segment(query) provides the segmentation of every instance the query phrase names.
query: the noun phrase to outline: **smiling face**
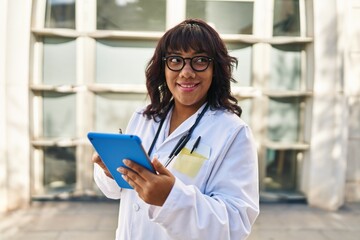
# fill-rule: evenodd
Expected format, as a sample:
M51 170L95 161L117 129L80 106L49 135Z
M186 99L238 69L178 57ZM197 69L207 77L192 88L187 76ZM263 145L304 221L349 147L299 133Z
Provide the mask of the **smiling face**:
M199 72L192 69L190 63L190 59L185 59L186 65L179 71L173 71L168 68L165 63L165 76L167 85L174 98L176 108L177 107L186 108L190 108L196 111L206 100L208 91L212 82L213 72L213 63L210 63L209 67L204 71ZM170 52L166 56L180 56L184 58L190 58L198 56L208 56L204 53L198 53L192 50L186 52L182 51Z

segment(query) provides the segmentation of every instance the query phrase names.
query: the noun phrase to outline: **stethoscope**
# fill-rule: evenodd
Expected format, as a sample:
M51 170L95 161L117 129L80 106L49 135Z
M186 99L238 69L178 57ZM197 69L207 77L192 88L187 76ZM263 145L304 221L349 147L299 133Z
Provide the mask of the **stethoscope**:
M173 149L168 157L168 159L164 165L166 167L170 164L174 157L176 157L178 154L184 147L188 141L189 141L194 130L207 110L209 106L208 102L197 117L194 124L190 127L188 131L181 137ZM150 148L148 152L148 156L150 156L157 140L159 136L161 129L165 121L167 115L171 108L174 103L172 102L171 102L167 111L167 114L162 118ZM200 137L197 139L200 140ZM197 143L198 145L198 140Z

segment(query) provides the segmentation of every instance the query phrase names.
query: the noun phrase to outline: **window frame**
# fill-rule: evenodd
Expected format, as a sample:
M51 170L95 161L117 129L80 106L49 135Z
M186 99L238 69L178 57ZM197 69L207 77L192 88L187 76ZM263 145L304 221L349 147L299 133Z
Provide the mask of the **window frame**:
M34 0L33 16L31 25L32 39L31 48L32 66L32 73L30 77L31 109L31 120L32 130L31 135L32 153L31 157L33 186L32 191L32 196L40 196L45 194L42 184L43 179L41 175L43 168L41 161L43 157L41 147L48 146L76 147L77 176L76 191L83 194L89 194L89 190L96 192L96 188L92 180L91 147L86 138L82 137L94 126L94 108L89 104L94 102L96 94L105 93L130 94L146 94L146 87L132 84L105 84L95 83L96 40L139 40L143 41L160 39L164 32L148 32L101 30L96 30L96 1L76 0L76 29L45 28L45 18L46 0ZM251 77L252 81L251 87L237 86L232 88L232 92L239 101L246 99L251 100L250 122L257 144L259 153L260 179L264 179L267 175L264 163L266 149L283 150L294 150L306 153L309 149L311 119L313 74L313 43L311 22L312 18L312 4L310 0L299 0L300 8L300 36L272 36L273 6L274 0L228 0L242 2L253 2L254 6L253 23L253 34L219 34L226 43L246 44L252 47ZM42 68L43 44L41 40L45 37L53 37L70 38L76 40L76 85L46 85L41 83L42 75ZM269 64L271 45L296 44L304 45L304 49L302 69L302 84L307 84L305 89L298 91L279 91L265 89L264 84L269 81L270 68ZM285 97L302 97L306 103L301 114L301 141L297 143L281 143L269 141L268 139L262 140L266 134L268 103L270 98L283 98ZM76 122L76 138L48 139L42 139L42 104L41 93L46 91L61 93L76 94ZM168 29L184 19L186 15L186 0L166 0L166 28ZM306 161L308 154L303 154L302 162ZM300 184L302 175L300 172L298 176ZM264 185L260 182L260 189L264 190Z

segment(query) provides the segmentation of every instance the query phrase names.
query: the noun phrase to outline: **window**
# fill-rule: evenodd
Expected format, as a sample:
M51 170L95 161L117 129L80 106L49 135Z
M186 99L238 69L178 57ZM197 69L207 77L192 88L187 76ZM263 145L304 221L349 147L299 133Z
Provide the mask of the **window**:
M186 7L186 16L189 18L200 18L212 24L216 28L219 33L240 34L253 34L253 15L254 1L224 1L220 0L216 1L194 0L187 0Z
M152 56L152 55L156 46L156 41L133 41L121 40L123 41L115 40L98 40L96 43L96 77L95 81L98 83L128 84L145 85L145 69L147 64Z
M265 184L267 190L274 191L287 191L291 192L297 189L297 161L298 151L294 150L282 150L266 149L266 172L267 174L265 179L263 180Z
M117 0L113 1L103 0L97 0L97 13L96 17L97 23L97 29L102 30L114 30L137 31L165 31L166 4L166 0Z
M47 0L46 3L45 23L45 27L52 28L66 28L75 29L75 0Z
M300 22L301 18L300 13L300 0L274 0L273 29L273 36L300 36L301 34ZM305 14L303 11L301 14Z
M263 86L266 98L264 100L267 109L264 113L267 120L265 124L267 132L265 136L266 140L263 144L261 156L265 161L262 165L262 189L269 191L280 192L283 194L298 194L300 187L301 169L304 153L309 147L306 136L306 132L311 120L306 114L311 107L312 85L311 75L306 67L311 60L307 50L313 39L306 37L306 15L305 8L309 1L293 0L274 0L273 5L272 34L267 45L268 56L269 68L265 73L267 80Z
M75 147L60 148L62 147L43 147L44 155L44 185L46 190L50 193L59 191L63 190L68 190L70 185L73 189L76 182L76 167Z
M97 194L97 189L93 183L91 157L92 149L86 138L87 131L117 132L119 128L125 129L128 121L135 109L147 103L145 81L145 68L152 55L158 40L167 29L186 18L201 18L214 26L224 39L230 54L238 59L239 63L234 72L236 83L232 83L232 91L243 110L242 117L252 128L259 147L260 186L263 191L278 192L295 192L299 190L300 169L308 148L306 132L311 120L307 114L311 108L312 84L310 68L312 38L307 36L308 0L147 0L35 0L34 4L33 29L33 62L30 88L32 99L32 142L33 148L32 161L34 177L33 196L44 196L64 192L80 194Z

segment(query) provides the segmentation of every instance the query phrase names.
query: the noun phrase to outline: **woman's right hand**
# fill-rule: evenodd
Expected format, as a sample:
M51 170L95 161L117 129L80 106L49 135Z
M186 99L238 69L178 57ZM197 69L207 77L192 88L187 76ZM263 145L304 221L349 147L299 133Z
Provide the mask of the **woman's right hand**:
M104 164L99 155L95 152L92 157L92 162L96 164L102 168L106 176L112 179L113 179L112 175L111 174L107 168Z

